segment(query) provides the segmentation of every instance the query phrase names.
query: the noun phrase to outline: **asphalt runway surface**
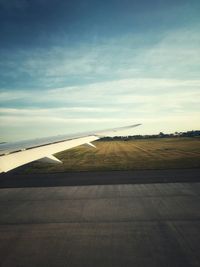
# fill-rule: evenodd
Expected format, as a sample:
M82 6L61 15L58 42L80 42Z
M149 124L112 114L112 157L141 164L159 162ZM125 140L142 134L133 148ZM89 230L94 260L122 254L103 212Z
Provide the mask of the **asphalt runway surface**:
M94 173L74 174L76 184L72 185L73 173L69 174L35 175L35 183L33 175L20 177L19 173L12 173L0 176L0 266L7 267L18 266L22 267L69 266L105 267L110 266L152 266L168 266L200 266L200 170L178 170L130 172ZM101 184L108 179L107 184Z

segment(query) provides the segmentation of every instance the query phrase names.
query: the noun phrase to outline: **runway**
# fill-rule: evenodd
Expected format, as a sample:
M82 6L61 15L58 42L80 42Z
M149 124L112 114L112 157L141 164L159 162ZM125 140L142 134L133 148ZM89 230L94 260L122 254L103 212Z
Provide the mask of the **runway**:
M145 176L145 172L133 174L146 182L140 184L135 176L135 184L129 176L132 183L124 183L122 173L114 173L118 184L114 182L106 185L95 184L95 178L91 183L94 173L89 174L90 179L86 177L86 182L90 181L91 185L71 185L65 186L51 183L54 176L48 181L47 177L43 178L49 186L44 185L44 180L39 187L39 179L32 188L28 182L29 177L27 175L27 185L24 181L24 176L21 182L21 187L16 185L16 176L20 177L19 173L11 175L7 189L3 181L7 176L1 176L0 203L0 266L7 267L22 266L26 267L33 266L82 266L165 266L200 266L200 180L198 183L198 177L199 170L195 170L196 176L192 176L192 170L185 171L188 180L190 171L192 180L172 183L167 181L165 176L180 178L178 174L172 170L155 173L155 177L162 177L162 180L156 182L150 179L148 184L148 177L153 177L153 172ZM98 173L98 180L104 180L109 173ZM82 184L84 180L81 176ZM119 183L121 177L122 181Z
M151 170L129 171L111 171L97 172L99 171L91 172L79 172L53 173L21 174L18 168L16 171L12 171L4 174L0 174L0 188L25 187L50 187L55 186L98 185L125 184L145 184L154 183L195 182L200 182L200 169L180 169L158 170Z

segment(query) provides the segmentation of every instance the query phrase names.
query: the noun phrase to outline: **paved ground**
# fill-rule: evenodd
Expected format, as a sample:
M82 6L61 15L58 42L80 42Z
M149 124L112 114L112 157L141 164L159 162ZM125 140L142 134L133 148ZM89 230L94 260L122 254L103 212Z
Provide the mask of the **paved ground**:
M52 266L84 266L88 267L109 266L152 266L177 266L200 266L200 183L194 182L192 183L173 183L125 184L78 186L43 187L9 188L0 188L0 266L7 267L17 266L24 267L35 266L39 267Z
M134 184L159 183L182 182L200 182L200 169L180 169L158 170L151 170L129 171L115 171L93 172L83 172L51 173L25 174L21 174L19 168L15 170L4 174L0 174L0 188L17 187L39 187L62 186L85 185L96 185L119 184Z

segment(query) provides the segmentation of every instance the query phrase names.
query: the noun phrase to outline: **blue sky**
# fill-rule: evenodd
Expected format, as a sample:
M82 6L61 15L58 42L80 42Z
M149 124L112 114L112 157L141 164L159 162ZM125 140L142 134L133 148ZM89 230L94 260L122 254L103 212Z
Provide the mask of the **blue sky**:
M148 134L162 132L170 132L200 129L200 112L199 108L200 96L200 34L200 1L170 1L156 0L148 1L112 0L68 1L36 0L32 1L24 0L0 0L0 112L1 140L9 141L76 132L119 126L135 123L142 123L143 125L134 130L135 134Z

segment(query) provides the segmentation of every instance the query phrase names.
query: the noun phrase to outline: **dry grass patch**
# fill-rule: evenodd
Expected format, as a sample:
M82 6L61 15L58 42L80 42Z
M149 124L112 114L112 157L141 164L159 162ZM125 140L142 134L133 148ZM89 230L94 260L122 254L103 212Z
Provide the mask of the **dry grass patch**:
M95 142L97 149L82 146L59 153L56 156L63 161L63 164L47 164L36 162L30 164L23 168L23 172L52 172L75 171L90 171L123 170L154 169L183 168L200 168L200 138L164 138L162 139L158 139L126 141L101 141Z

